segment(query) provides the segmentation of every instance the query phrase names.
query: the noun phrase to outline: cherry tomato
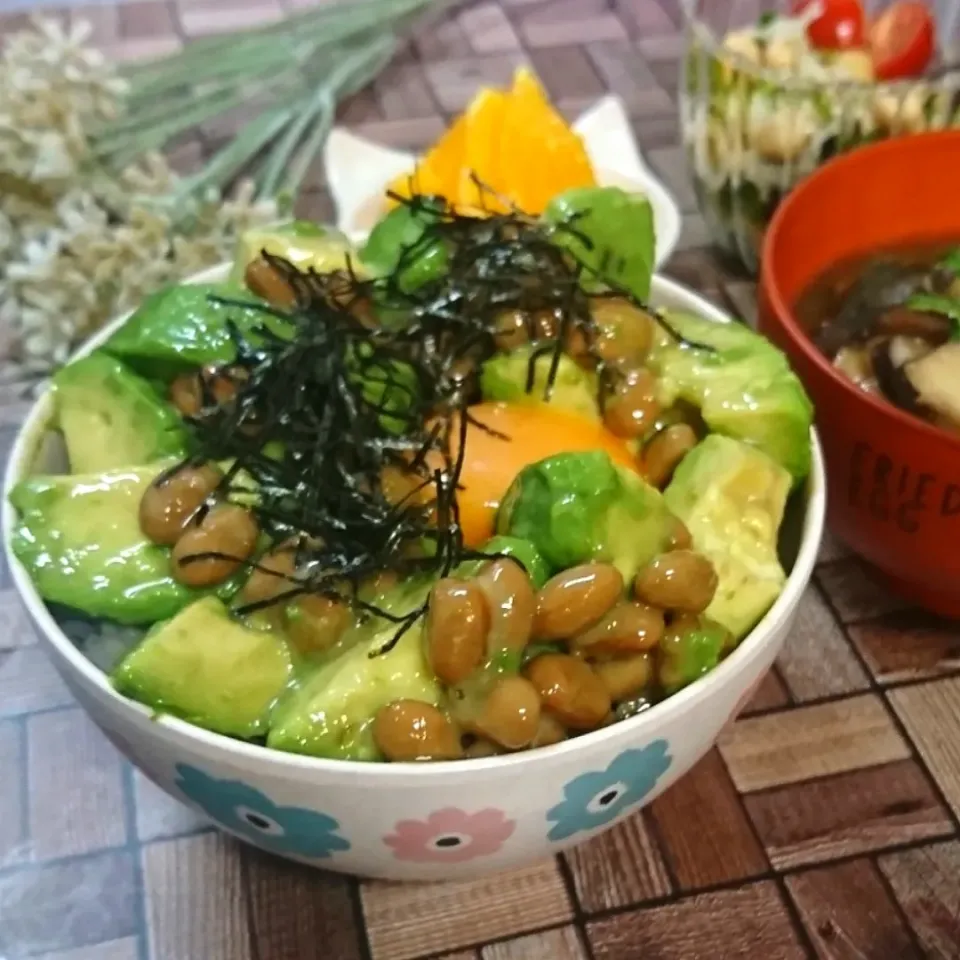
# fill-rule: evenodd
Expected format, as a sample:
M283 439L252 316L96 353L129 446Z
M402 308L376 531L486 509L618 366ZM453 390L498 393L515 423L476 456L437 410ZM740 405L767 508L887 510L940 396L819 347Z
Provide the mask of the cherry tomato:
M923 73L933 57L936 44L934 19L926 4L917 0L901 0L893 4L879 15L871 26L869 40L877 79L884 80L918 76Z
M827 50L832 49L843 49L863 46L866 32L866 19L861 0L794 0L791 12L795 15L802 14L807 8L816 3L822 7L822 13L807 25L807 35L810 42L815 48Z

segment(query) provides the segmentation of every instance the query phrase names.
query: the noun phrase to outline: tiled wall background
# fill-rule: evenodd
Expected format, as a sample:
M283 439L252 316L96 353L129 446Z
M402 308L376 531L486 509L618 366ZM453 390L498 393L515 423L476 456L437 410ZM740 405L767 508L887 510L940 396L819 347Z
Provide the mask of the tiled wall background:
M740 720L695 770L670 792L605 836L564 856L498 878L432 887L358 882L273 861L214 833L128 767L79 712L39 647L0 562L0 957L4 960L458 960L788 960L814 956L836 960L958 960L960 953L960 632L905 608L829 537L790 644ZM711 257L678 146L675 85L682 44L676 0L480 0L420 35L377 84L347 105L341 119L372 138L416 149L429 143L482 82L506 80L520 60L534 64L556 102L571 116L609 90L624 98L645 156L678 198L684 214L684 238L668 272L734 311L752 315L752 285L726 275ZM92 21L95 41L113 57L159 56L202 34L262 22L310 0L131 0L68 11L65 16ZM5 457L26 404L18 384L0 382L0 458ZM177 152L185 169L229 133L235 117L208 126ZM314 172L302 211L321 218L331 211L322 176ZM16 27L21 17L0 19L0 32Z

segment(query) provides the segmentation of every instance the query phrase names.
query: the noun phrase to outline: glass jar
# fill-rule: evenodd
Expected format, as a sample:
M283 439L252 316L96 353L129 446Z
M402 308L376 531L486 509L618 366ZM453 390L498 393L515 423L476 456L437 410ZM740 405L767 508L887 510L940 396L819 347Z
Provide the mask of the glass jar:
M927 6L937 19L939 50L934 68L920 78L883 83L874 82L870 57L865 50L812 56L806 43L803 24L786 18L790 0L772 0L761 9L757 0L682 0L685 17L685 50L680 79L680 130L701 212L714 244L751 274L757 274L764 230L781 199L799 180L836 154L876 140L960 125L960 72L945 65L960 62L953 54L960 46L960 0L928 0ZM864 3L869 16L875 16L895 0ZM758 41L753 27L762 30Z

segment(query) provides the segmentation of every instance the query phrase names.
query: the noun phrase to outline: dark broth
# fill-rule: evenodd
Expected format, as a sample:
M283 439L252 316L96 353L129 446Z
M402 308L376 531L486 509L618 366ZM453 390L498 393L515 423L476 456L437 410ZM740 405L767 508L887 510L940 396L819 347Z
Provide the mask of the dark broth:
M795 315L820 350L858 387L947 430L960 433L960 246L941 241L878 251L834 264L805 289L795 305Z

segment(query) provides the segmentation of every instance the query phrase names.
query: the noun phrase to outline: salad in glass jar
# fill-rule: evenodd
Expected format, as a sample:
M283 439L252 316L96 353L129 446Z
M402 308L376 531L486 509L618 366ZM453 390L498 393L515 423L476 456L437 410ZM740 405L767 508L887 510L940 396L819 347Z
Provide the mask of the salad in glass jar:
M885 138L960 125L960 71L951 70L954 32L960 33L960 4L927 0L906 0L870 5L858 0L796 0L780 12L772 9L745 24L737 20L738 3L727 0L693 0L688 5L688 45L680 91L682 136L700 207L715 243L755 274L764 230L779 201L796 182L834 155L857 146Z

